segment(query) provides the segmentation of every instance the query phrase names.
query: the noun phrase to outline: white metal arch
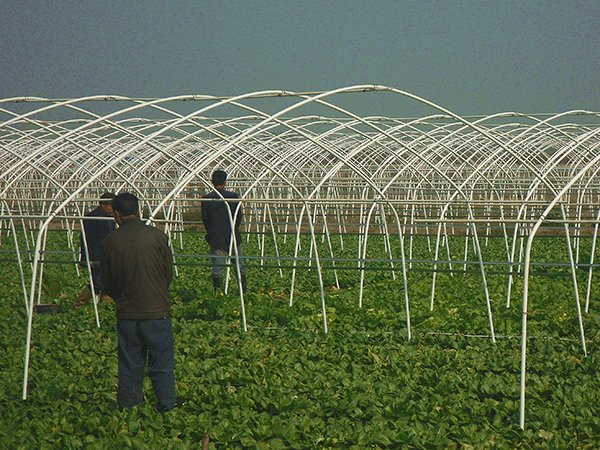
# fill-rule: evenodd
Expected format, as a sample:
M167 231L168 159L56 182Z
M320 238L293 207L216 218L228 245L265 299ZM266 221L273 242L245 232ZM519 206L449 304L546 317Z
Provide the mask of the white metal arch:
M496 262L508 268L508 308L512 279L518 274L529 280L533 240L555 206L569 256L563 265L570 268L584 354L585 344L576 272L582 232L592 237L592 253L589 259L585 312L589 303L600 210L600 127L597 113L577 110L556 114L524 114L513 112L466 118L418 96L389 86L361 85L308 94L272 90L227 97L188 95L151 99L116 96L95 96L59 100L35 97L0 99L0 235L12 233L28 317L28 349L31 341L34 302L40 301L47 230L57 222L68 231L70 250L76 252L72 234L80 227L85 207L97 199L99 192L130 190L140 197L151 223L163 225L173 243L174 231L186 231L186 213L199 207L203 193L212 190L208 174L217 167L225 169L244 206L248 229L256 233L261 253L251 256L261 265L270 257L280 266L291 260L290 305L301 252L318 274L324 329L327 330L323 271L327 260L338 288L338 255L331 238L337 231L341 245L348 229L358 234L356 269L360 274L359 306L362 300L368 246L376 234L383 235L385 258L392 276L402 271L409 340L411 331L406 276L413 266L413 238L422 233L430 247L433 303L436 274L441 265L453 266L449 237L464 236L463 271L467 269L470 242L474 248L474 263L479 265L485 291L492 340L494 333L482 248L496 223L505 245L505 260ZM368 95L377 90L432 108L433 114L415 118L362 116L336 104L338 94ZM527 286L523 297L522 374L522 427L524 423L524 389ZM291 252L283 254L277 243L279 232L294 240ZM310 237L310 247L300 249L303 234ZM27 349L23 395L26 399L28 356ZM266 240L273 240L274 255L267 252ZM26 263L21 251L30 252L32 263ZM284 107L269 113L283 97ZM243 294L240 298L246 327Z

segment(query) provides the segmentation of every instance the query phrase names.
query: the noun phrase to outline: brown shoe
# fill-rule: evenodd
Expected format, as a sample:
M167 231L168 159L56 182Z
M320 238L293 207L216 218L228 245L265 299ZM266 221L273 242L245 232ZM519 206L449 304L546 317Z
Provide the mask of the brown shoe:
M77 298L75 303L73 304L73 308L79 308L85 305L91 300L93 295L91 290L87 285L80 293Z

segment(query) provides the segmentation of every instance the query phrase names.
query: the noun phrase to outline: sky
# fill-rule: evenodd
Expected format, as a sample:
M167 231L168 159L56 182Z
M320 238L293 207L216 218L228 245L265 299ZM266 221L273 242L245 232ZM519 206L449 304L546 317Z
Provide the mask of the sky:
M396 0L377 1L369 0L126 0L3 0L0 9L0 99L24 96L67 98L106 94L148 98L193 94L230 96L265 90L324 91L356 85L373 84L391 87L419 96L463 116L512 111L526 113L555 113L578 109L600 111L600 0ZM387 92L348 96L340 101L357 114L407 117L420 112L421 105L399 95Z

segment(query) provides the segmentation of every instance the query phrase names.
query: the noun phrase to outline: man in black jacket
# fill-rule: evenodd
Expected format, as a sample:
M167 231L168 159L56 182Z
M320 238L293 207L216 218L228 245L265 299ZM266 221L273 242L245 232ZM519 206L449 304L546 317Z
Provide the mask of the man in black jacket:
M116 196L112 193L106 192L100 198L99 206L85 215L88 219L83 219L83 229L80 240L81 255L80 264L85 267L88 267L88 259L91 273L92 284L87 284L79 294L73 307L78 308L82 307L92 299L94 295L99 295L102 290L102 285L100 277L100 247L102 240L112 232L115 228L114 220L108 220L90 219L95 217L104 218L113 217L112 199ZM103 292L101 298L102 301L107 302L111 300L110 297Z
M242 252L240 226L242 219L242 211L239 205L239 197L237 193L225 190L226 174L223 170L215 170L212 175L211 180L215 190L202 198L209 200L201 202L201 212L203 224L206 230L205 238L210 247L212 266L212 278L215 291L222 286L223 269L226 264L228 256L232 257L234 262L238 261L241 278L242 290L246 291L246 271L243 263ZM232 234L234 235L236 248L230 254ZM234 272L237 277L237 268L234 267Z
M130 408L143 402L142 386L146 361L148 365L148 371L158 402L156 408L160 413L175 408L174 355L174 344L171 313L171 300L168 289L173 277L173 259L167 235L157 228L146 225L140 220L138 199L133 194L123 193L113 199L114 214L119 227L102 242L101 253L102 280L105 291L114 299L116 307L118 342L119 380L117 396L119 407Z

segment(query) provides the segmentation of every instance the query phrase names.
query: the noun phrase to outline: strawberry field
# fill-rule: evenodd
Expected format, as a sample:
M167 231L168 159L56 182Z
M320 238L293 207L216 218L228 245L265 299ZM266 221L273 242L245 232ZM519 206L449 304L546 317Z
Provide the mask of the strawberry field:
M377 259L366 263L362 308L358 306L359 272L348 262L337 264L338 289L331 264L324 263L323 273L328 332L324 332L320 289L316 271L307 260L299 264L293 302L290 307L290 267L281 269L248 257L249 292L243 297L249 331L243 331L240 296L234 282L226 293L213 294L207 262L205 244L201 233L186 233L182 240L184 251L175 247L178 274L171 286L176 344L177 409L160 416L154 412L152 386L145 380L146 405L121 412L116 407L117 364L114 304L98 304L101 327L97 328L92 305L74 311L70 306L85 280L84 272L78 276L66 253L47 253L45 269L46 297L53 284L62 304L60 314L35 314L27 400L21 400L27 319L18 267L5 253L0 274L1 320L0 389L1 397L0 448L171 448L175 449L198 448L204 435L209 434L210 448L301 449L402 448L443 449L573 449L594 448L600 440L600 382L597 375L600 322L598 289L594 287L584 322L588 356L583 355L569 269L552 263L565 260L564 238L539 238L533 253L534 266L530 288L526 428L519 428L520 347L522 279L515 277L510 308L506 308L507 280L506 266L487 267L496 341L491 341L480 272L468 265L438 266L434 307L431 311L432 263L422 262L429 252L424 238L414 240L413 263L407 275L412 335L408 341L402 277ZM491 239L483 249L487 261L498 260L505 243ZM65 250L63 233L53 232L48 239L48 252ZM343 255L355 258L356 246L352 236L345 236ZM449 238L453 254L461 255L464 238ZM247 255L257 254L253 237L243 246ZM376 237L369 246L374 255L380 254ZM589 251L590 243L582 239L579 252ZM587 271L579 270L578 277L586 281ZM2 249L9 250L11 242L4 240Z

